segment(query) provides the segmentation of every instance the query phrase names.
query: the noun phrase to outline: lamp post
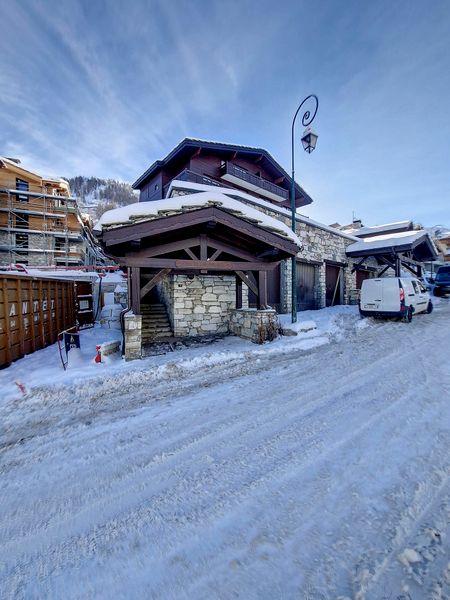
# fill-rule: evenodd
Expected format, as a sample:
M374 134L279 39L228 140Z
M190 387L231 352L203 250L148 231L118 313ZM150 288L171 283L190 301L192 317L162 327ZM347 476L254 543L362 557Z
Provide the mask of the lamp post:
M302 118L302 124L306 128L301 139L303 147L306 152L311 153L315 148L318 136L311 130L310 125L316 116L319 104L318 97L313 94L306 97L299 106L296 111L292 122L291 137L291 161L292 171L290 201L291 207L292 230L296 233L296 219L295 190L295 154L294 133L296 118L304 104L310 99L314 99L314 108L312 114L310 110L305 111ZM292 323L297 322L297 293L296 270L296 257L292 257Z

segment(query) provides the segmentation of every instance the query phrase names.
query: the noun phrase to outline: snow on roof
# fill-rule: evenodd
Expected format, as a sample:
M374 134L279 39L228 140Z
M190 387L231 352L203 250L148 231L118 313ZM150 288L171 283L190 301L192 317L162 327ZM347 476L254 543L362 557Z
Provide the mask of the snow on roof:
M403 228L412 228L412 220L406 220L402 221L373 226L367 226L359 228L355 228L353 231L356 237L363 235L374 234L379 233L386 231L386 232Z
M419 230L417 231L406 231L393 234L378 235L376 236L368 237L353 244L347 247L347 252L356 252L368 250L373 250L387 247L388 248L402 246L406 244L411 244L423 237L427 237L432 244L432 241L427 232L423 230Z
M129 225L137 221L143 221L158 217L163 218L174 212L183 212L187 210L198 210L205 207L214 206L232 213L237 216L250 221L260 227L289 239L300 247L301 245L300 239L286 224L251 207L246 204L217 191L213 187L213 191L209 191L178 196L150 202L139 202L105 212L95 226L94 231L101 232L104 227Z
M255 205L263 207L287 217L291 218L291 210L274 204L270 202L233 188L229 188L196 183L179 180L172 180L167 193L168 198L174 188L188 189L198 191L207 191L211 190L229 196L241 198ZM344 238L357 241L358 238L347 233L337 230L332 227L319 222L297 212L296 215L296 220L329 232Z

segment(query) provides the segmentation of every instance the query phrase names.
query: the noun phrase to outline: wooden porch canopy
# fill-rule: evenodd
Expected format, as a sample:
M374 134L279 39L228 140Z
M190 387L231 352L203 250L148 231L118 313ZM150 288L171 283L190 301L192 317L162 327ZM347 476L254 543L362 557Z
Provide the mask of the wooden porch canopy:
M281 261L296 255L300 248L294 241L270 228L258 225L217 206L201 208L103 230L99 236L107 254L123 267L127 267L131 276L131 300L133 312L140 315L140 301L162 278L170 273L199 274L236 274L236 308L242 307L242 283L246 284L257 296L258 308L267 308L267 272L276 268ZM148 280L142 285L142 280Z
M354 258L360 258L359 262L354 266L352 272L365 268L363 264L369 257L374 258L381 267L380 276L391 267L397 276L400 276L402 267L417 277L422 276L422 263L437 260L437 253L434 244L426 231L418 231L401 233L390 237L382 236L378 239L376 237L355 243L349 246L346 251L347 256Z

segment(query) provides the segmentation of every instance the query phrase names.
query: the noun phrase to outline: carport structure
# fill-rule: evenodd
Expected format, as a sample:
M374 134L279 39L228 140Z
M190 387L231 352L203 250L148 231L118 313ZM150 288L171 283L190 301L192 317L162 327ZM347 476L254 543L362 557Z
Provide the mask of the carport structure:
M438 254L433 242L427 232L422 230L412 232L408 231L395 234L366 238L349 246L346 251L347 256L361 260L353 266L353 271L366 268L362 264L370 258L374 259L381 269L376 276L382 276L388 269L392 269L396 276L400 276L402 267L416 277L422 277L423 262L432 262L438 258Z

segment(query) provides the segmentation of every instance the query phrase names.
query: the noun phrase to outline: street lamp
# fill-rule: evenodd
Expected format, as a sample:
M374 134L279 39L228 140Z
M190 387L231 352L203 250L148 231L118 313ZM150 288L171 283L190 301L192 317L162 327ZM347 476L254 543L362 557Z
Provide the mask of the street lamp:
M296 232L296 216L295 193L295 155L294 134L295 122L298 114L305 103L311 99L314 101L314 109L312 115L310 110L305 111L302 118L302 124L306 128L302 136L301 140L303 147L306 152L311 153L315 148L318 137L312 130L310 125L316 116L319 104L317 96L313 94L306 97L299 106L296 111L292 122L291 137L291 162L292 168L291 191L290 204L291 202L291 226L293 231ZM297 294L296 271L296 257L292 257L292 323L297 322Z

